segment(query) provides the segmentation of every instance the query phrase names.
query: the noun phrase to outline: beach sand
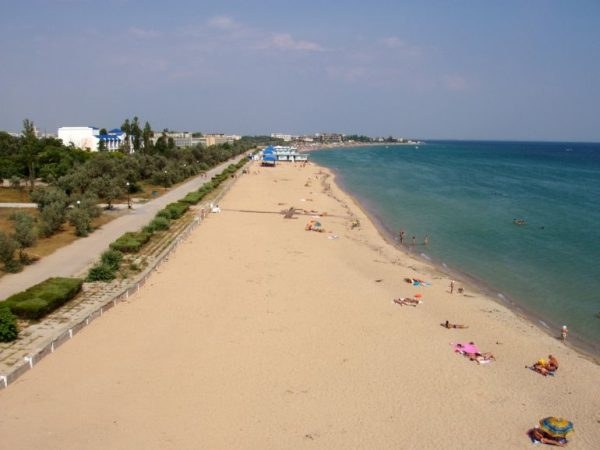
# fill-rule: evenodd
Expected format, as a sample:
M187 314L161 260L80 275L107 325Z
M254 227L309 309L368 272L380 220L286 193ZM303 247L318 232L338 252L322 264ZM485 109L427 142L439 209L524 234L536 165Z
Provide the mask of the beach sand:
M576 430L569 448L600 448L600 367L459 280L456 287L464 287L466 295L449 294L449 276L387 244L354 201L337 188L324 169L281 164L272 169L253 166L249 174L241 175L220 204L222 212L210 215L127 303L114 308L0 393L0 435L3 448L88 449L177 448L246 449L531 448L526 432L542 418L553 414L573 420ZM494 352L497 361L481 366L452 351L451 342L475 341L481 350ZM280 212L291 207L328 213L318 219L327 232L304 231L310 214L284 219ZM555 377L544 377L524 367L551 353L562 363ZM415 307L394 305L393 298L409 297L420 292L423 303ZM469 329L445 329L439 325L445 320L469 325ZM403 280L407 277L428 280L432 286L412 286ZM361 226L350 228L355 217Z

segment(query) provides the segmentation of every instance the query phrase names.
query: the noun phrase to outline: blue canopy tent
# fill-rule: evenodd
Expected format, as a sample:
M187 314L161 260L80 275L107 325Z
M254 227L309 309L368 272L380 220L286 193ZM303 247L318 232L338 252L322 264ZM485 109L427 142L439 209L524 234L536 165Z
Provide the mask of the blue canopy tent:
M262 165L265 166L275 166L277 158L275 154L275 152L272 146L269 146L263 150L262 161Z

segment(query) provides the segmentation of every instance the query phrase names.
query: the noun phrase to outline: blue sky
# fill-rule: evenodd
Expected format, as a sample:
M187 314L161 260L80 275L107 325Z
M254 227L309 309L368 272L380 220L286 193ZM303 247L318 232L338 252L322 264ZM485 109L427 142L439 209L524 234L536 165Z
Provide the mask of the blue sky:
M156 128L247 134L336 132L427 138L555 140L600 141L600 2L596 0L448 1L254 1L4 0L0 16L0 130L19 131L23 118L30 118L42 129L53 131L64 125L94 125L109 128L136 114Z

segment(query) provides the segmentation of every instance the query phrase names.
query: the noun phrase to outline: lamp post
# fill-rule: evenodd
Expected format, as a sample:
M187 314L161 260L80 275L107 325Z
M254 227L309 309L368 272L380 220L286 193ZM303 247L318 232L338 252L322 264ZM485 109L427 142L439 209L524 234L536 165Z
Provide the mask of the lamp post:
M131 199L130 194L130 182L127 181L126 183L127 197L127 203L128 209L132 209Z
M76 202L78 209L80 206L81 202L82 201L78 200Z

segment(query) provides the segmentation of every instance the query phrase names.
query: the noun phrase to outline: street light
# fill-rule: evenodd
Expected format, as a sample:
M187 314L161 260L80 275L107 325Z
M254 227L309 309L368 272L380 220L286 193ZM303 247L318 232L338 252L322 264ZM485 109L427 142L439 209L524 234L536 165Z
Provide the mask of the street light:
M126 183L127 197L127 203L128 209L132 209L132 207L130 195L130 182L127 181Z
M78 200L76 202L78 209L80 206L81 202L82 201Z

